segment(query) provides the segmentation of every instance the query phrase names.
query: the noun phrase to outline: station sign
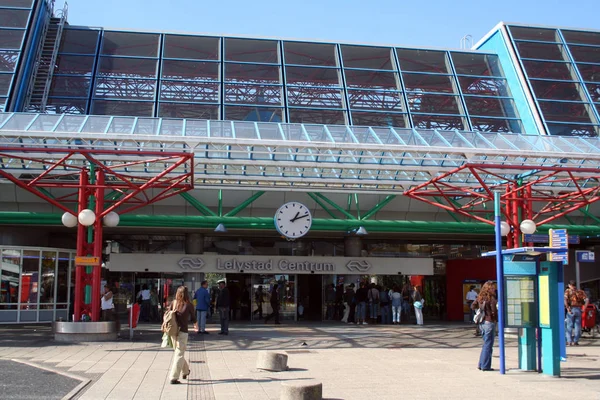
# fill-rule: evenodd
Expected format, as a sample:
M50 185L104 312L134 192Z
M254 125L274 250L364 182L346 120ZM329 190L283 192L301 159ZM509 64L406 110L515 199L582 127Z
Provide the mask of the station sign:
M550 243L550 236L545 234L523 234L523 242L528 243L543 243L545 244ZM580 244L581 242L580 235L567 235L569 245L570 244Z
M568 238L568 234L566 229L549 229L549 243L550 247L557 248L561 248L565 251L553 252L548 254L548 261L562 262L564 266L568 264L568 249L569 243Z
M101 261L100 257L79 256L76 256L75 261L75 265L84 266L97 266L101 265Z
M595 262L595 253L592 251L583 251L577 250L579 251L576 251L577 262L588 262L592 263Z

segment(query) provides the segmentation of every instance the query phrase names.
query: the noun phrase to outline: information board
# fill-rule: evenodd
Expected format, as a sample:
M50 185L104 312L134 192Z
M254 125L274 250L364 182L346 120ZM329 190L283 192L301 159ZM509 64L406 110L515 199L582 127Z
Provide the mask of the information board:
M554 252L548 253L548 261L554 261L561 262L565 265L568 265L568 246L569 248L568 234L566 229L550 229L549 231L550 247L562 248L566 251Z
M535 283L536 281L536 276L505 276L506 299L505 314L506 327L537 327L537 322L536 287Z

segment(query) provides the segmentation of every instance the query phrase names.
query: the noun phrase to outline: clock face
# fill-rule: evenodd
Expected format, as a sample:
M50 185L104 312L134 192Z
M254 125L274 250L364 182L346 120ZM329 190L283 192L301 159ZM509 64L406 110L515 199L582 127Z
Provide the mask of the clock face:
M296 202L290 202L281 206L276 212L274 219L275 226L278 232L285 237L295 239L304 236L310 229L312 222L312 216L308 208L303 204Z

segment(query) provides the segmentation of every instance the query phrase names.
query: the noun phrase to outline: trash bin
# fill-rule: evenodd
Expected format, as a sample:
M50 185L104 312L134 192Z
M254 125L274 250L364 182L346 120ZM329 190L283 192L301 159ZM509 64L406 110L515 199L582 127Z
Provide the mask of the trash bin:
M586 306L582 306L582 331L587 333L591 333L593 338L595 333L596 320L597 316L596 314L597 312L595 304L589 304Z

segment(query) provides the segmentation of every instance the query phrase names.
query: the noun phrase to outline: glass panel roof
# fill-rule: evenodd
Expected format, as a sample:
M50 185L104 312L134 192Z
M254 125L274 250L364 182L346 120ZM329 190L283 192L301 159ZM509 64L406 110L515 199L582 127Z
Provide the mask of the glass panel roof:
M116 152L173 151L193 151L195 156L195 177L197 185L209 184L208 175L216 177L214 184L240 185L228 182L246 176L253 176L252 185L271 187L302 185L308 188L338 188L350 182L356 190L391 191L429 180L440 174L468 163L516 166L506 173L517 174L520 166L562 165L572 168L600 168L600 139L593 137L534 136L518 134L384 128L331 125L314 125L158 118L56 115L21 113L0 113L0 168L17 173L24 168L22 162L10 156L30 147L42 148L104 150L103 160L108 163L123 161L125 156ZM470 173L452 178L477 187L478 183ZM24 167L32 171L47 169L43 162L31 162ZM160 167L158 162L154 169L143 169L148 173L156 173ZM485 180L498 181L499 176L487 175ZM550 183L554 186L568 187L558 180ZM57 157L56 152L48 157Z

